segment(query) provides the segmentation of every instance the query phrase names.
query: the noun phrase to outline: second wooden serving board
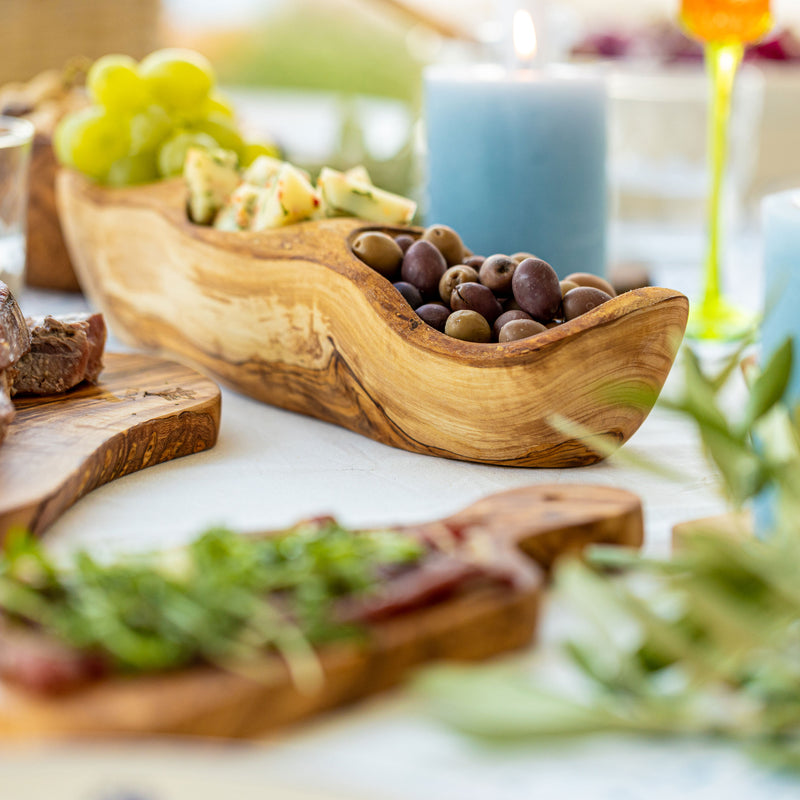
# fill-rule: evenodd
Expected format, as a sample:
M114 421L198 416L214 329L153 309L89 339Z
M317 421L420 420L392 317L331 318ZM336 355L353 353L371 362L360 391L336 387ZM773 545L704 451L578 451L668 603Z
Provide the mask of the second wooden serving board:
M279 657L268 657L250 669L251 677L206 667L141 677L119 677L101 681L59 698L41 698L0 685L0 737L174 734L200 736L254 738L301 719L349 703L399 683L420 665L438 659L477 660L529 644L534 632L545 573L558 555L594 543L640 546L643 534L640 499L626 491L604 487L544 485L518 488L486 498L443 520L421 526L434 536L437 529L493 545L493 558L513 560L521 579L509 586L491 585L464 592L371 626L363 642L325 646L318 653L325 680L317 691L303 692L296 687Z

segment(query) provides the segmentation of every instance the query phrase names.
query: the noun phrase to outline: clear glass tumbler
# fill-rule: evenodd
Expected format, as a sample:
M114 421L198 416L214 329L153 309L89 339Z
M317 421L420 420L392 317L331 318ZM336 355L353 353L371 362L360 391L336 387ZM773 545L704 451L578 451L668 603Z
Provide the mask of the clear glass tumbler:
M0 115L0 280L7 284L16 296L20 293L24 280L26 253L26 223L31 145L35 128L29 121Z

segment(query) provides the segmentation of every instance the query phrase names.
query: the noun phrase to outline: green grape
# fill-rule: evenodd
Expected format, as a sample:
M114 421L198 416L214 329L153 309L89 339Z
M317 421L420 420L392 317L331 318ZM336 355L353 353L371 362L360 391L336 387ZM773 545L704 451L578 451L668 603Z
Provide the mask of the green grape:
M71 113L66 115L60 120L55 129L53 135L53 146L58 162L65 166L74 167L72 155L72 143L77 130L81 123L81 117L75 113Z
M161 144L173 131L174 124L168 113L161 106L152 105L139 113L132 116L130 120L131 154L135 155L145 151L156 151Z
M158 180L159 176L155 151L150 151L122 157L113 163L109 169L106 178L106 183L112 186L126 186L147 183Z
M218 115L226 117L232 121L235 117L235 112L231 103L220 93L212 92L203 105L203 116Z
M113 162L127 154L130 142L129 132L124 118L112 114L102 107L95 106L82 109L64 118L56 129L54 142L57 156L62 163L72 167L98 180L103 179Z
M149 100L146 86L137 71L137 65L133 58L123 55L106 55L94 62L87 75L87 88L90 96L94 102L110 110L121 112L130 112L142 108Z
M220 148L234 151L239 155L244 147L244 142L235 125L230 119L220 115L214 114L205 119L194 122L189 126L190 130L207 134L214 138Z
M282 154L280 150L276 145L259 143L246 143L241 151L240 166L244 168L248 166L258 157L262 155L266 155L273 158L281 158Z
M143 59L139 66L139 73L148 89L157 102L170 109L181 111L189 111L203 105L215 81L212 65L206 58L195 51L176 48L169 48L154 52Z
M192 132L183 130L176 133L164 142L158 152L158 167L159 173L163 178L182 174L186 154L191 147L201 147L207 149L217 149L219 145L213 137L201 132Z
M235 118L235 113L233 108L229 102L218 93L212 92L200 105L175 112L175 116L183 125L192 125L209 117L220 119L224 119L230 126Z

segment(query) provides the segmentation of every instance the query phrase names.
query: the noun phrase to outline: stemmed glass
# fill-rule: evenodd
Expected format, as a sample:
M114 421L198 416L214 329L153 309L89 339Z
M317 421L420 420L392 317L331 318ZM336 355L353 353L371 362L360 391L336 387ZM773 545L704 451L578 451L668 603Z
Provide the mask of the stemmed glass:
M770 0L681 0L680 21L690 35L704 44L706 61L712 86L712 97L708 129L708 148L710 167L710 183L707 211L707 246L704 270L704 289L699 303L693 305L686 334L695 339L730 340L740 338L752 330L755 321L753 315L731 304L723 295L720 283L721 205L722 185L726 162L731 100L735 76L743 57L745 45L761 38L772 25Z

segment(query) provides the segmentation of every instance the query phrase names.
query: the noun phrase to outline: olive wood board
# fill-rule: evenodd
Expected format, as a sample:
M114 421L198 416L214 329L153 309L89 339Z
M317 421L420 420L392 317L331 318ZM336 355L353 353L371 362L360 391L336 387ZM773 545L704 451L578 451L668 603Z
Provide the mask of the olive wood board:
M700 531L705 534L711 534L741 541L752 538L754 534L753 525L753 518L751 512L732 512L724 514L688 521L675 525L672 530L672 546L678 548L683 541Z
M364 229L420 235L420 229L379 226L352 217L312 221L259 232L229 232L192 224L186 216L186 187L180 179L121 189L96 186L76 172L61 170L57 182L59 212L71 258L84 291L104 313L114 334L137 347L174 356L199 366L223 382L260 401L329 421L388 445L418 453L497 465L558 468L592 464L604 457L582 437L553 422L559 415L619 446L626 442L646 418L671 368L686 326L689 301L679 292L654 286L628 292L573 320L526 339L500 344L480 344L454 339L423 323L389 281L356 258L350 244Z
M329 645L318 650L324 679L318 691L303 693L292 682L281 659L266 656L257 666L258 679L209 667L198 667L169 674L110 678L57 698L43 699L6 686L0 688L0 737L74 736L167 734L222 737L255 738L312 715L350 703L401 682L414 668L437 659L478 660L531 643L546 571L558 554L578 550L592 542L639 547L643 536L641 504L638 497L627 491L605 487L569 485L543 485L520 488L490 496L443 520L419 526L434 535L437 527L484 543L505 564L509 558L523 579L512 586L484 586L372 626L361 643Z
M220 416L220 389L213 381L180 364L146 355L107 353L104 358L105 366L97 385L85 383L64 394L13 399L17 414L0 449L0 541L12 526L21 526L39 535L67 509L91 490L114 479L155 464L208 449L216 443Z

